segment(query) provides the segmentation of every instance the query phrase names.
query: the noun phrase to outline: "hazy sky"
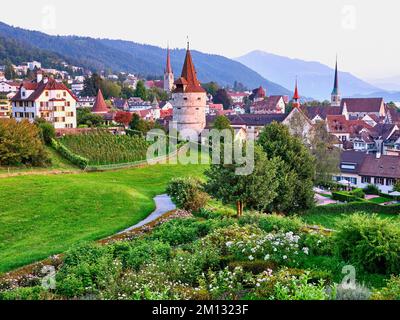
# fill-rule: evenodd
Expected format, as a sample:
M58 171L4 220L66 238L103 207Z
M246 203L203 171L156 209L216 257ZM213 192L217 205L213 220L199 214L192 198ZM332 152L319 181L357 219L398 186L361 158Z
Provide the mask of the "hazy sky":
M400 75L400 42L398 38L400 26L400 2L396 0L218 0L114 0L110 1L74 0L63 1L57 0L21 0L8 2L0 12L0 20L13 25L54 34L68 35L72 34L130 40L165 47L168 41L171 47L185 47L186 35L189 35L192 48L205 52L220 54L230 57L236 57L257 49L294 58L319 61L332 66L337 52L341 70L351 72L366 79Z

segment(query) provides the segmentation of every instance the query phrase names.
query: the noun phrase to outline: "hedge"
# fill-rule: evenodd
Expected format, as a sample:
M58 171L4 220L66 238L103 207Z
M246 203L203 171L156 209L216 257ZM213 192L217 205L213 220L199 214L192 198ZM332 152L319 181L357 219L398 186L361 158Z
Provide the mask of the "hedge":
M358 202L362 200L360 198L353 195L347 194L349 193L341 192L332 192L332 199L335 200L343 202Z
M400 205L392 205L384 206L377 204L364 201L357 202L352 202L345 204L335 204L315 207L311 209L306 212L308 214L345 214L350 213L361 212L381 214L400 214Z
M51 141L51 146L64 157L72 163L83 169L84 169L88 166L89 162L89 160L76 154L72 152L60 142L53 138Z

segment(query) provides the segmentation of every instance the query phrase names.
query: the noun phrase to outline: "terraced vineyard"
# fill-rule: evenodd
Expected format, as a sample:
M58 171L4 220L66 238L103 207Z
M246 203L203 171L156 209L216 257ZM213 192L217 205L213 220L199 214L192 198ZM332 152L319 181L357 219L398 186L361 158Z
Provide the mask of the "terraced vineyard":
M145 159L148 145L144 139L138 136L118 135L114 135L104 130L97 130L79 135L68 135L61 138L60 142L68 148L72 152L89 160L89 164L94 165L101 165L127 163L143 160Z

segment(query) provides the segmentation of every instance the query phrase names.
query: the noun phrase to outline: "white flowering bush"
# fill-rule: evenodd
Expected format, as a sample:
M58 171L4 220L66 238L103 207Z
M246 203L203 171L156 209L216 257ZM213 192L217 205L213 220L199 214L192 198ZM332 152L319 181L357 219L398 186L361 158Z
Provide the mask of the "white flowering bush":
M299 245L300 236L290 231L285 233L280 232L276 233L268 233L242 234L241 238L234 240L227 241L225 244L228 252L233 255L236 259L253 261L254 260L264 260L273 262L277 264L292 265L297 265L300 256L309 255L309 247L303 247Z
M137 272L127 270L119 280L111 284L106 289L101 292L100 297L101 299L110 300L177 300L190 298L189 292L190 286L179 281L170 280L167 274L160 270L159 266L155 264L150 263L143 266L141 270Z
M205 274L203 273L199 280L199 287L194 289L204 296L206 292L211 299L237 300L245 293L244 289L247 287L250 287L254 285L254 278L252 274L244 272L241 267L237 267L231 271L227 266L225 269L218 271L209 271Z
M251 299L282 300L325 300L329 299L328 289L322 280L317 283L311 282L308 270L299 275L292 274L289 269L283 269L275 274L273 274L272 270L268 270L257 276L255 282L256 280L255 288L247 297Z

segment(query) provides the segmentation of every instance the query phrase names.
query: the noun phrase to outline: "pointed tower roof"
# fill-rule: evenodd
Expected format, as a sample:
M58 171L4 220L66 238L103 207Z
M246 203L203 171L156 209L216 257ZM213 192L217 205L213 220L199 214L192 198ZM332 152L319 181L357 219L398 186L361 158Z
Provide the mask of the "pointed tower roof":
M338 62L336 57L335 75L334 83L334 87L332 93L332 95L337 95L339 94L338 77Z
M109 111L107 104L106 104L102 93L100 89L99 89L92 111L92 113L108 113Z
M170 56L170 50L168 45L167 52L167 59L165 73L173 73L171 65Z
M187 87L184 90L184 92L205 92L205 91L201 86L200 82L198 81L196 71L192 60L191 53L189 47L189 42L188 44L188 48L187 48L185 60L182 71L181 76L175 83L177 85L183 85ZM179 86L177 89L180 90Z
M296 77L295 91L294 92L293 100L299 100L300 98L298 91L298 82Z

